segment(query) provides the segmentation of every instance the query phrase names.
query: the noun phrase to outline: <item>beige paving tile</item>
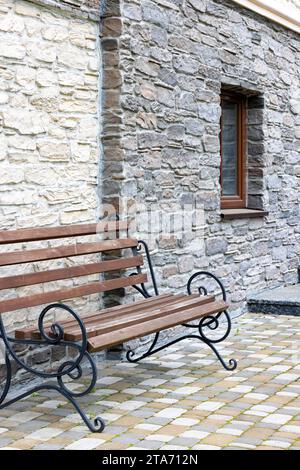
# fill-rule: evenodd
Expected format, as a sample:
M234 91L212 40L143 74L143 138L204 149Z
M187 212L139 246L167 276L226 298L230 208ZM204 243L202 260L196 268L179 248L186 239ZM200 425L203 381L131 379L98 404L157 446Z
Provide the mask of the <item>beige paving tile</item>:
M213 434L201 440L201 444L206 445L206 444L220 447L224 447L235 440L236 436L220 434Z

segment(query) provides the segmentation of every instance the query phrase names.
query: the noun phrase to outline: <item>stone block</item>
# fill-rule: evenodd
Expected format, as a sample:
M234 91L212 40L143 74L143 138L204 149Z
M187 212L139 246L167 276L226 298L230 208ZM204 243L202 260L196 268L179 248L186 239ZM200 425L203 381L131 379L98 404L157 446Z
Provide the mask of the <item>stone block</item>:
M33 58L39 61L47 63L53 63L56 59L56 53L57 55L56 49L53 45L49 44L45 41L37 43L36 41L32 41L27 47L27 54Z
M137 58L135 62L135 68L139 71L145 75L152 77L156 77L158 75L159 65L156 63L147 59L143 58Z
M60 46L57 51L57 62L62 65L71 68L69 69L74 69L85 70L87 67L89 59L87 54L82 54L81 49L73 46Z
M6 14L8 15L3 16L0 20L0 31L8 32L13 33L21 33L24 29L24 20L21 18L11 13Z
M8 144L7 143L7 137L2 134L0 134L0 161L3 160L5 160L7 156L7 148Z
M226 253L228 247L228 243L226 239L221 237L217 237L219 238L211 238L206 240L206 252L207 256L212 256L218 254L225 254L225 251Z
M57 25L48 25L44 27L41 29L42 37L48 41L59 42L61 42L66 41L69 35L69 32L67 27L65 27Z
M206 4L204 0L188 0L188 3L197 11L203 13L206 11Z
M105 18L102 23L102 32L103 36L108 37L119 37L122 31L122 22L120 18Z
M163 134L152 132L143 132L138 135L138 146L140 149L144 149L158 147L164 147L167 143L167 136Z
M57 74L48 69L45 69L39 68L36 74L36 82L39 86L46 87L50 87L56 84L58 80Z
M14 42L10 42L3 40L1 40L0 45L0 56L9 59L17 59L21 60L25 58L26 54L26 48L21 44L17 44Z
M16 2L15 7L15 12L20 15L24 16L33 17L39 18L41 16L41 12L39 8L31 3L26 2L21 0L21 1Z
M184 125L180 124L172 124L174 125L170 125L167 129L167 133L168 139L178 141L182 141L184 137L185 133L185 129Z
M11 108L3 111L3 122L5 128L13 129L17 130L20 134L36 135L45 133L46 131L48 118L42 113L36 111L30 110Z
M174 69L176 72L188 74L193 75L197 73L199 68L199 64L198 60L194 59L193 59L189 56L176 56L173 60L173 65Z
M2 164L0 168L0 184L14 184L21 183L24 179L24 171L21 167L13 165Z
M205 135L203 139L203 144L205 152L214 153L216 153L220 151L220 144L219 137L217 136Z
M142 4L142 17L145 22L148 22L164 28L167 28L169 24L169 19L167 14L164 10L163 8L160 8L153 2L144 1Z
M40 155L41 160L45 161L56 162L66 162L70 160L70 147L67 142L53 141L49 140L45 140L38 143L38 148Z
M81 210L75 210L66 212L62 212L60 215L60 223L64 225L70 224L83 223L93 219L93 214L85 209Z

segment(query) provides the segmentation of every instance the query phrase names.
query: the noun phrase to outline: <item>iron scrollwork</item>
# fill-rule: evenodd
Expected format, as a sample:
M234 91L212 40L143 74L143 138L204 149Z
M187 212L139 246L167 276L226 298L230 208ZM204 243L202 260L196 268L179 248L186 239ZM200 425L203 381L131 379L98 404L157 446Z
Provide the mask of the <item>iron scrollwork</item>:
M199 335L198 339L208 345L215 353L225 369L231 371L235 370L237 366L237 362L234 358L229 360L229 365L226 364L216 349L214 345L222 342L228 338L232 328L232 324L230 316L226 309L225 310L215 315L209 315L201 318L198 324L184 324L185 327L198 329ZM187 291L189 295L192 295L192 288L193 284L198 278L202 277L208 278L215 282L220 291L222 299L225 303L227 301L227 297L225 287L218 277L211 273L206 271L200 271L191 276L187 285ZM225 330L219 338L216 335L212 336L209 335L207 330L214 332L218 330L220 326L224 326ZM197 288L200 296L203 295L208 295L209 291L208 287L205 285L201 285Z
M186 339L194 339L199 340L209 346L223 366L226 370L231 371L235 370L237 366L237 361L231 358L227 364L217 350L215 345L224 341L229 336L232 326L230 316L226 310L215 315L211 315L201 318L197 324L184 323L182 326L188 328L196 329L199 334L190 334L184 335L158 347L157 344L160 336L160 332L155 333L154 338L147 351L139 355L132 349L126 352L126 356L127 360L132 363L136 363L152 355L161 351L166 348ZM222 298L226 303L227 298L224 286L220 280L213 274L205 271L201 271L192 275L187 284L187 293L192 296L192 287L195 280L201 276L206 276L215 282L220 290ZM158 291L151 259L148 247L145 242L140 242L139 251L144 247L153 283L155 294L158 295ZM215 334L212 338L208 333L208 330L216 332L220 326L225 326L225 331L218 338ZM204 284L197 287L199 295L208 295L209 289ZM144 286L140 287L136 286L136 289L146 298L151 297Z
M50 390L58 392L66 398L74 407L90 430L93 432L102 432L105 426L103 420L97 416L92 422L77 404L76 398L83 397L92 391L96 384L97 378L97 368L91 356L87 351L87 336L85 326L81 319L71 308L64 304L57 303L47 306L40 314L38 320L38 329L41 339L39 340L16 339L7 335L5 329L3 321L0 315L0 338L4 342L5 350L5 360L7 376L2 393L0 396L0 409L5 408L14 403L36 392L43 390ZM31 346L59 346L73 348L78 352L77 357L66 361L61 364L55 372L42 372L31 367L18 357L13 346L17 344L21 344ZM12 358L20 368L42 379L56 379L56 382L43 383L6 402L5 400L11 387L12 372L11 361ZM46 328L44 323L47 315L52 309L60 309L71 315L78 324L82 337L81 342L64 341L64 328L57 322ZM63 380L67 377L72 380L79 380L83 374L82 361L88 360L91 373L91 378L89 383L83 391L77 392L73 391Z

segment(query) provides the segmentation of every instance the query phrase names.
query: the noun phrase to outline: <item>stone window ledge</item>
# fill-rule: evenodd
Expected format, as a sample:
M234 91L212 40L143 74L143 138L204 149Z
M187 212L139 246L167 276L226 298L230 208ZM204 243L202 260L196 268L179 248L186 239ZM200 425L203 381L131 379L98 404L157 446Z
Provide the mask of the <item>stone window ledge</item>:
M260 218L267 216L269 213L266 211L262 210L250 209L246 208L242 208L240 209L222 209L221 211L221 215L222 219L227 220L235 219L250 218Z

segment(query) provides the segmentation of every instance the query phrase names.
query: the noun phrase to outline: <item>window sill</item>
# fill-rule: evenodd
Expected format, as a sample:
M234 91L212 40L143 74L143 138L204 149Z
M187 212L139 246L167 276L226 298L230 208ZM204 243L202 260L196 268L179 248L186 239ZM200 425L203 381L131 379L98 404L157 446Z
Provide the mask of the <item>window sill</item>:
M253 209L244 208L244 209L240 208L242 209L222 209L221 211L221 215L222 219L227 220L235 219L252 218L262 218L270 214L266 211Z

